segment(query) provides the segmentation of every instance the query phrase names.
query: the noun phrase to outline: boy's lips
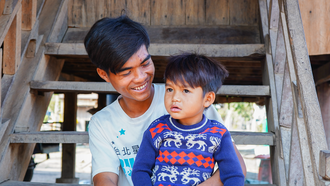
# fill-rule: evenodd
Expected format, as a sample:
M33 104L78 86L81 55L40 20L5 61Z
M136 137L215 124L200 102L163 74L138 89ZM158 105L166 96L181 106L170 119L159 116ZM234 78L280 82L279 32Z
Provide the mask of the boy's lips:
M174 105L172 106L171 106L170 110L173 112L178 112L182 110L178 107L179 106Z

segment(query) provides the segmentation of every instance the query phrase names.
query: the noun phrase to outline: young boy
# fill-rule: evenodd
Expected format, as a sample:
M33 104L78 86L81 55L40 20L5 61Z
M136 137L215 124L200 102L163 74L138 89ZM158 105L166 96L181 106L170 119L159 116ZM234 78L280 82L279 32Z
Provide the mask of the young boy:
M150 42L148 34L144 27L140 24L130 19L126 16L121 16L117 18L105 18L101 19L94 24L86 36L84 42L87 53L92 63L96 65L99 76L114 87L120 95L117 100L92 116L89 125L89 145L92 155L92 169L93 181L95 186L107 185L132 186L131 172L138 149L143 137L143 133L148 127L151 122L167 113L164 104L164 99L165 87L152 83L155 71L154 65L149 53L148 49ZM215 108L211 106L205 113L208 118L221 119ZM206 181L204 185L221 185L218 173ZM242 159L242 169L245 170L245 165ZM236 151L239 157L241 157L238 151Z
M214 102L216 93L221 86L224 79L229 74L222 65L211 59L201 55L189 54L184 54L170 58L170 59L165 71L165 105L166 109L169 114L156 119L144 133L143 139L133 167L132 179L135 186L162 185L196 185L204 181L211 176L216 161L219 167L221 181L226 186L244 186L244 177L239 161L232 143L230 133L222 124L215 120L210 120L202 113L206 109Z

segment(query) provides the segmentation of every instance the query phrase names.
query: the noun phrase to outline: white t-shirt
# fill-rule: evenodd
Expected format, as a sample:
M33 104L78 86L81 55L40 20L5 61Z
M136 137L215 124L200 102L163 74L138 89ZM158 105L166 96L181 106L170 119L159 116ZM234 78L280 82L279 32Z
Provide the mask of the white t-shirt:
M131 178L132 169L136 155L143 137L144 132L153 121L163 115L168 114L165 108L164 102L165 86L154 84L154 96L151 104L148 110L142 115L136 118L130 118L122 109L118 101L121 97L120 95L116 101L115 101L95 114L91 119L89 125L89 144L92 155L92 173L93 177L97 174L103 172L111 172L116 173L119 177L118 186L133 186ZM213 106L205 110L206 117L223 123L222 119Z

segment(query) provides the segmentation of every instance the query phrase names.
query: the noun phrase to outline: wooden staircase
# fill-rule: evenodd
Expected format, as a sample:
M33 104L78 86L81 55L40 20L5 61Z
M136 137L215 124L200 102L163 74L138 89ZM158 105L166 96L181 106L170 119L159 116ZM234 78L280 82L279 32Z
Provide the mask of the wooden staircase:
M218 97L237 96L247 99L252 98L261 98L265 100L268 122L268 133L246 132L231 132L236 144L269 145L271 150L271 160L273 180L273 185L283 186L288 185L330 185L324 178L329 178L329 151L322 151L327 149L321 114L316 93L299 10L298 0L259 0L260 23L262 44L201 44L151 43L149 52L155 59L177 54L181 51L187 51L201 53L214 58L232 60L256 56L263 61L262 85L224 85L217 93ZM39 132L46 111L53 92L70 93L117 93L110 83L96 82L58 81L66 58L87 59L87 54L81 40L66 42L69 33L68 26L68 10L72 2L65 0L11 0L5 1L1 0L0 8L5 10L0 18L0 40L4 47L0 51L3 61L3 75L1 83L2 103L2 123L0 127L0 186L23 185L50 185L39 183L26 183L20 182L23 178L36 143L61 143L65 144L82 143L88 143L88 136L87 132L64 131L60 132ZM30 21L23 22L19 19L22 13L28 17ZM9 59L5 58L9 56L15 56ZM9 53L9 48L14 51Z

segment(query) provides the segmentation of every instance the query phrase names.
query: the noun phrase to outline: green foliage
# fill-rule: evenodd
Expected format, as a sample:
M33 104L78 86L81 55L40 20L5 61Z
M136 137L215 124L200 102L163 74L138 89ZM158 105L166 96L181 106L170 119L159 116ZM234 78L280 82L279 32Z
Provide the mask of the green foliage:
M254 111L253 105L250 103L242 102L239 102L235 103L230 103L230 104L239 115L244 118L245 121L248 121L252 119Z

